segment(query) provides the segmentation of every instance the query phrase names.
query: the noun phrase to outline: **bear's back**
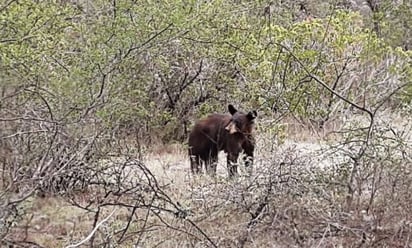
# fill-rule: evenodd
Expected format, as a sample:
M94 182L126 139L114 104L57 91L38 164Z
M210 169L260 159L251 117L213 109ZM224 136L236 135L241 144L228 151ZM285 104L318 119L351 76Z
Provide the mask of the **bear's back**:
M225 127L230 120L232 116L223 114L212 114L205 118L198 121L193 128L189 136L189 146L203 146L207 143L215 143L219 136L225 135ZM204 143L202 145L199 143Z
M231 116L230 115L220 114L212 114L196 123L193 130L195 134L201 132L199 133L210 135L213 137L219 133L223 132L225 127L229 122L231 118Z

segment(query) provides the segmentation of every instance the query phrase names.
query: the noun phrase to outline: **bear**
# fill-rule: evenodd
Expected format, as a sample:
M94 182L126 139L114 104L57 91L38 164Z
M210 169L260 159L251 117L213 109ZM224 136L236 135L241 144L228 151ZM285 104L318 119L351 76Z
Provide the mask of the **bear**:
M218 153L223 150L227 155L227 166L229 177L231 178L237 175L237 163L239 155L243 150L245 155L244 160L246 168L250 170L252 168L255 145L255 140L252 132L254 128L254 121L257 116L256 110L251 111L246 114L237 110L231 103L228 107L229 114L212 114L205 118L198 121L194 126L189 135L188 141L191 170L194 175L202 172L202 162L205 166L205 171L212 176L216 175L216 170L218 159Z

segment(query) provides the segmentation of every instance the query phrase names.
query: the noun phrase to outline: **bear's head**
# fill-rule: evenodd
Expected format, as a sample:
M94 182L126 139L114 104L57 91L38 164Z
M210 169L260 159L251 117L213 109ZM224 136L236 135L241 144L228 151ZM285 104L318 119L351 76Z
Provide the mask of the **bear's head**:
M228 107L229 112L232 116L229 122L226 126L225 129L231 134L239 133L242 134L251 134L252 131L254 126L254 120L257 116L257 112L255 111L250 111L250 112L246 114L237 110L233 105L229 104Z

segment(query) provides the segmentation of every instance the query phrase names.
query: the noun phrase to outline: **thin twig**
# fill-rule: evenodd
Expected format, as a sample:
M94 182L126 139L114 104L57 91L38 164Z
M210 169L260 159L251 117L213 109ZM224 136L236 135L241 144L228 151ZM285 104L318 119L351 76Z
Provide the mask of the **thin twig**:
M73 244L65 247L68 248L73 248L78 247L85 243L86 242L92 237L93 237L94 233L98 230L99 227L107 221L108 221L111 216L118 210L116 209L114 209L108 216L95 226L95 227L89 235L84 239L78 243L77 244Z

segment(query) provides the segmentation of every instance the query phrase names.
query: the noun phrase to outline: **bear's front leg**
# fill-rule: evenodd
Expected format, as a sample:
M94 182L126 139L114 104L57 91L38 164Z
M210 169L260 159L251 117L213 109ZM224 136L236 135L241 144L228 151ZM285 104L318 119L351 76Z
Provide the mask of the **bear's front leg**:
M243 150L245 154L244 158L243 156L243 162L244 160L245 167L250 175L253 169L254 152L255 146L255 140L253 136L252 135L248 135L246 138L245 142L242 145Z
M229 178L231 178L237 175L238 173L237 169L238 165L238 161L239 153L228 153L227 156L227 164L229 176Z

